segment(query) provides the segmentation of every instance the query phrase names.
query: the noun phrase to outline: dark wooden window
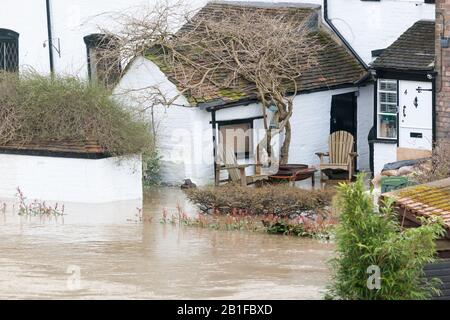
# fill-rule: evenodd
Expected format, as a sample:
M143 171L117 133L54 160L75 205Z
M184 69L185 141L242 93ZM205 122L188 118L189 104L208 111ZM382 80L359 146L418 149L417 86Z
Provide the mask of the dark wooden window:
M11 72L17 72L19 68L19 44L18 42L19 34L11 30L5 29L0 29L0 70Z
M119 81L122 69L119 55L117 53L117 40L112 37L101 34L91 34L83 38L87 49L87 57L89 80L97 82L108 88L112 88Z

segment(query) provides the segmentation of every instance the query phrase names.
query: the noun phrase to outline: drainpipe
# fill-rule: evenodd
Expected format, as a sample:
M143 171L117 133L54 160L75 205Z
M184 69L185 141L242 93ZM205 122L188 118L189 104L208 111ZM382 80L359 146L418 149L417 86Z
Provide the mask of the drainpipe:
M334 25L328 16L328 1L324 0L324 6L323 4L324 10L324 19L329 26L333 31L340 39L352 54L359 62L364 68L367 71L369 68L367 64L365 62L352 47L339 31Z
M49 58L50 70L52 76L54 73L54 62L53 49L52 30L51 11L51 7L50 0L46 0L46 6L47 20L48 38Z

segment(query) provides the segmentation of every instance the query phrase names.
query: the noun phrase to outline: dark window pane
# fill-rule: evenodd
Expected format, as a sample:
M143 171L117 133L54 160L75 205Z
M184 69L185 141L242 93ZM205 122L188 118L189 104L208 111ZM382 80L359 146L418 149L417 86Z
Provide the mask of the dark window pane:
M0 40L0 70L6 70L4 71L14 72L18 71L19 62L18 51L18 40Z

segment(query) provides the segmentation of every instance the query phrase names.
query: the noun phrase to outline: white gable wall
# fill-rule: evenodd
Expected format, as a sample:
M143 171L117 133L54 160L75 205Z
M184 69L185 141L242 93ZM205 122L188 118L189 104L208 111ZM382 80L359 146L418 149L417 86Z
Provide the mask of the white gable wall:
M425 4L423 0L388 0L372 1L350 0L328 0L329 9L328 16L344 37L367 64L372 61L371 51L385 48L392 44L396 39L417 21L423 19L429 19L434 20L435 16L435 4Z

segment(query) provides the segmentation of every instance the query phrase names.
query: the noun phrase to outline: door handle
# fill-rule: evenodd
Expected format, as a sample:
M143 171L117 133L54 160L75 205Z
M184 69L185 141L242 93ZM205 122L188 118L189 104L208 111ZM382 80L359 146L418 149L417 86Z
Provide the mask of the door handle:
M406 117L406 106L403 106L403 117Z

